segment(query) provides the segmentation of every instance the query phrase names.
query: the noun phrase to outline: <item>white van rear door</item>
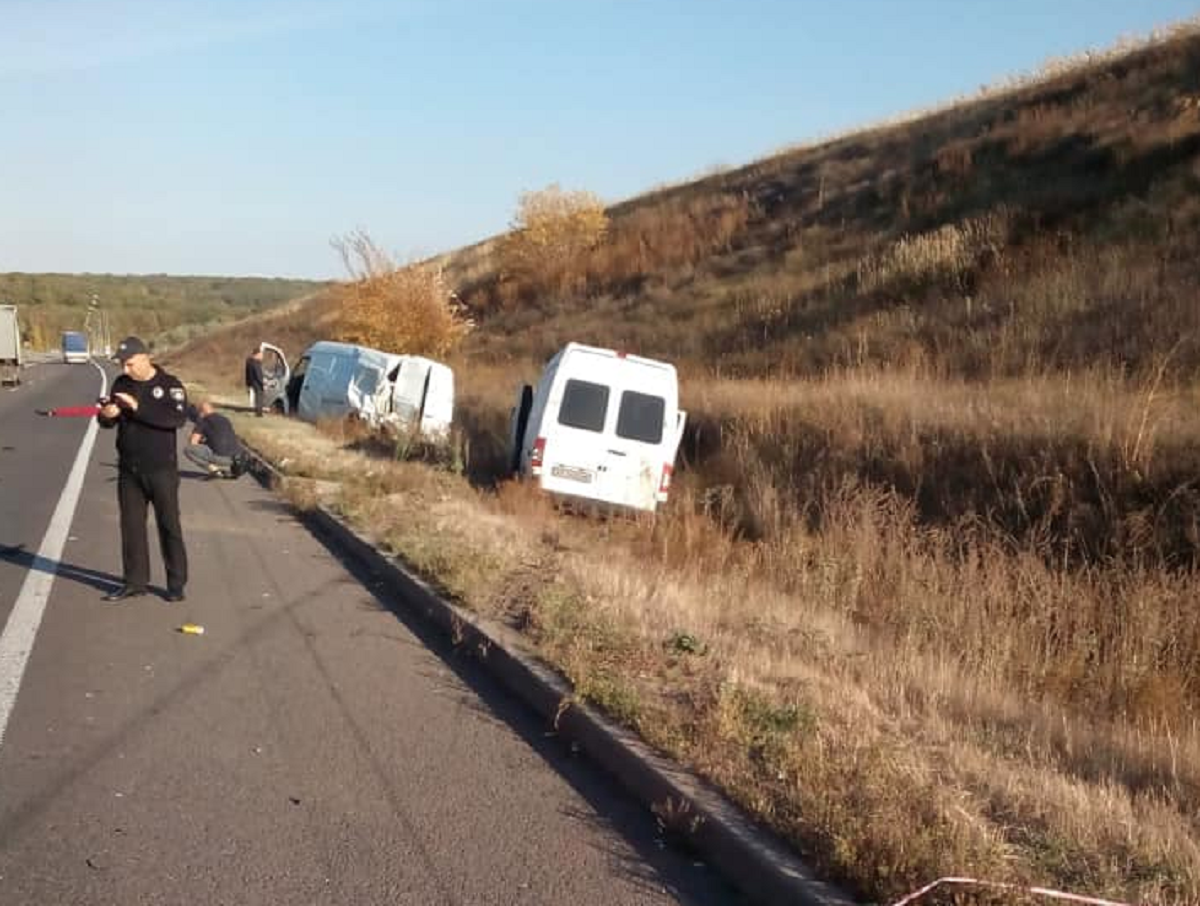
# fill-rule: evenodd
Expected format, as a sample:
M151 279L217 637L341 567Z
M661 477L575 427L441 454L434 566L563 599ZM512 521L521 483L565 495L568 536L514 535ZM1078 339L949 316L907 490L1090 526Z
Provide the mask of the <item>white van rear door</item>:
M677 404L677 388L673 370L641 364L620 356L583 354L573 356L561 366L563 380L553 390L538 433L545 437L541 473L542 488L553 492L572 494L640 510L655 510L666 457L663 449L673 444Z
M391 411L400 426L406 428L416 425L416 421L420 415L428 374L428 364L420 360L405 356L394 372L391 393Z
M686 424L687 414L684 410L677 410L673 434L663 448L663 469L656 495L657 502L661 504L667 501L675 470L675 462Z
M633 382L626 378L621 385L612 416L612 428L606 436L606 479L613 497L624 506L641 510L655 510L664 457L663 451L668 432L673 432L674 424L667 425L668 403L666 396L650 383Z
M454 395L454 383L453 372L449 367L436 363L429 366L420 426L422 433L434 437L444 436L450 431L453 417Z
M546 491L612 502L605 475L605 431L613 391L600 374L567 378L551 395L535 445L542 444L541 485Z

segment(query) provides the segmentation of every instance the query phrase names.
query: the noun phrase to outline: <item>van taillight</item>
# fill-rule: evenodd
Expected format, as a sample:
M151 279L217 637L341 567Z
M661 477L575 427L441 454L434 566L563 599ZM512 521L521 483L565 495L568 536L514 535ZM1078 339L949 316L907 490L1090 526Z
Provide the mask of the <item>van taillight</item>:
M669 492L673 473L673 465L664 463L660 480L659 495L665 500Z
M536 476L540 474L543 465L546 443L546 437L538 437L535 441L530 462L531 473Z

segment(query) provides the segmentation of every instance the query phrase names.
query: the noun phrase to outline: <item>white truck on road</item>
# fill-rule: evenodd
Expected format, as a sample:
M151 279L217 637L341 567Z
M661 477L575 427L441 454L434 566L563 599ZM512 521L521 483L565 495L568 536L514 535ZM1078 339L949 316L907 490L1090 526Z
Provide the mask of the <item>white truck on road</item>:
M21 379L22 354L20 333L16 305L0 305L0 384L19 384Z

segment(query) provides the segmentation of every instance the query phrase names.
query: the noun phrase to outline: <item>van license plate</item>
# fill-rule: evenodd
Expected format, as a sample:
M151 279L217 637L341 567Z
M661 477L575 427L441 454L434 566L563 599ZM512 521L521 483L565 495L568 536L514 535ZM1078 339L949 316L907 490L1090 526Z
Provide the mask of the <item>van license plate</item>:
M551 469L551 475L554 477L585 483L591 483L594 478L594 473L590 470L584 468L562 465L554 465Z

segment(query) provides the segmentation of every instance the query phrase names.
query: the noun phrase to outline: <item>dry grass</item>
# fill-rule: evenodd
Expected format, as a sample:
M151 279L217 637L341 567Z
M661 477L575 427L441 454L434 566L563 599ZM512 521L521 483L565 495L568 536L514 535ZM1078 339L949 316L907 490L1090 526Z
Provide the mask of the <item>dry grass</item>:
M713 255L729 251L735 239L748 224L754 211L748 196L725 193L707 197L665 199L655 204L638 206L617 220L608 242L592 250L585 264L592 290L620 286L688 268L693 268Z
M986 260L993 265L1001 260L1008 243L1009 223L1005 212L1001 210L982 217L943 226L929 233L902 237L879 256L870 256L860 262L858 272L858 290L865 293L917 287L933 283L951 284L962 290L966 278Z
M707 775L828 868L873 896L889 896L937 874L968 872L1000 879L1044 882L1155 904L1194 902L1200 895L1200 728L1174 705L1182 690L1145 688L1143 704L1110 711L1073 701L1045 677L1022 676L1057 662L1045 656L1055 640L1096 636L1124 644L1091 664L1066 658L1076 682L1104 684L1104 665L1153 664L1147 648L1171 635L1166 616L1176 612L1176 631L1188 625L1197 587L1195 574L1126 576L1124 594L1105 587L1108 576L1067 573L1030 556L940 547L894 502L866 492L849 492L817 532L793 524L787 536L756 544L742 543L687 505L655 524L590 522L555 514L543 498L516 484L481 495L447 473L416 465L346 459L340 441L292 423L244 421L251 440L311 479L340 482L328 500L464 604L522 630L532 647L564 673L580 695L636 729L665 751ZM1135 600L1140 609L1124 615L1143 630L1134 638L1103 605Z
M594 196L587 193L561 193L555 187L524 198L515 230L499 238L488 252L472 251L472 258L482 257L486 265L475 260L460 284L460 293L469 306L482 316L532 307L536 309L574 297L589 297L609 291L627 292L664 273L687 274L712 255L727 252L755 213L748 195L720 194L713 197L673 198L639 206L610 221Z
M1200 626L1192 612L1200 554L1200 421L1196 416L1197 391L1130 385L1115 374L995 382L987 388L912 375L854 372L807 382L694 380L683 385L692 426L674 506L658 528L664 561L677 565L691 557L723 567L728 551L737 549L780 590L817 593L833 571L839 595L824 594L825 605L923 652L956 657L1034 699L1046 698L1135 723L1185 726L1200 717ZM472 448L501 449L509 396L496 369L462 372L464 420L474 428ZM488 464L475 461L469 469L478 478Z

